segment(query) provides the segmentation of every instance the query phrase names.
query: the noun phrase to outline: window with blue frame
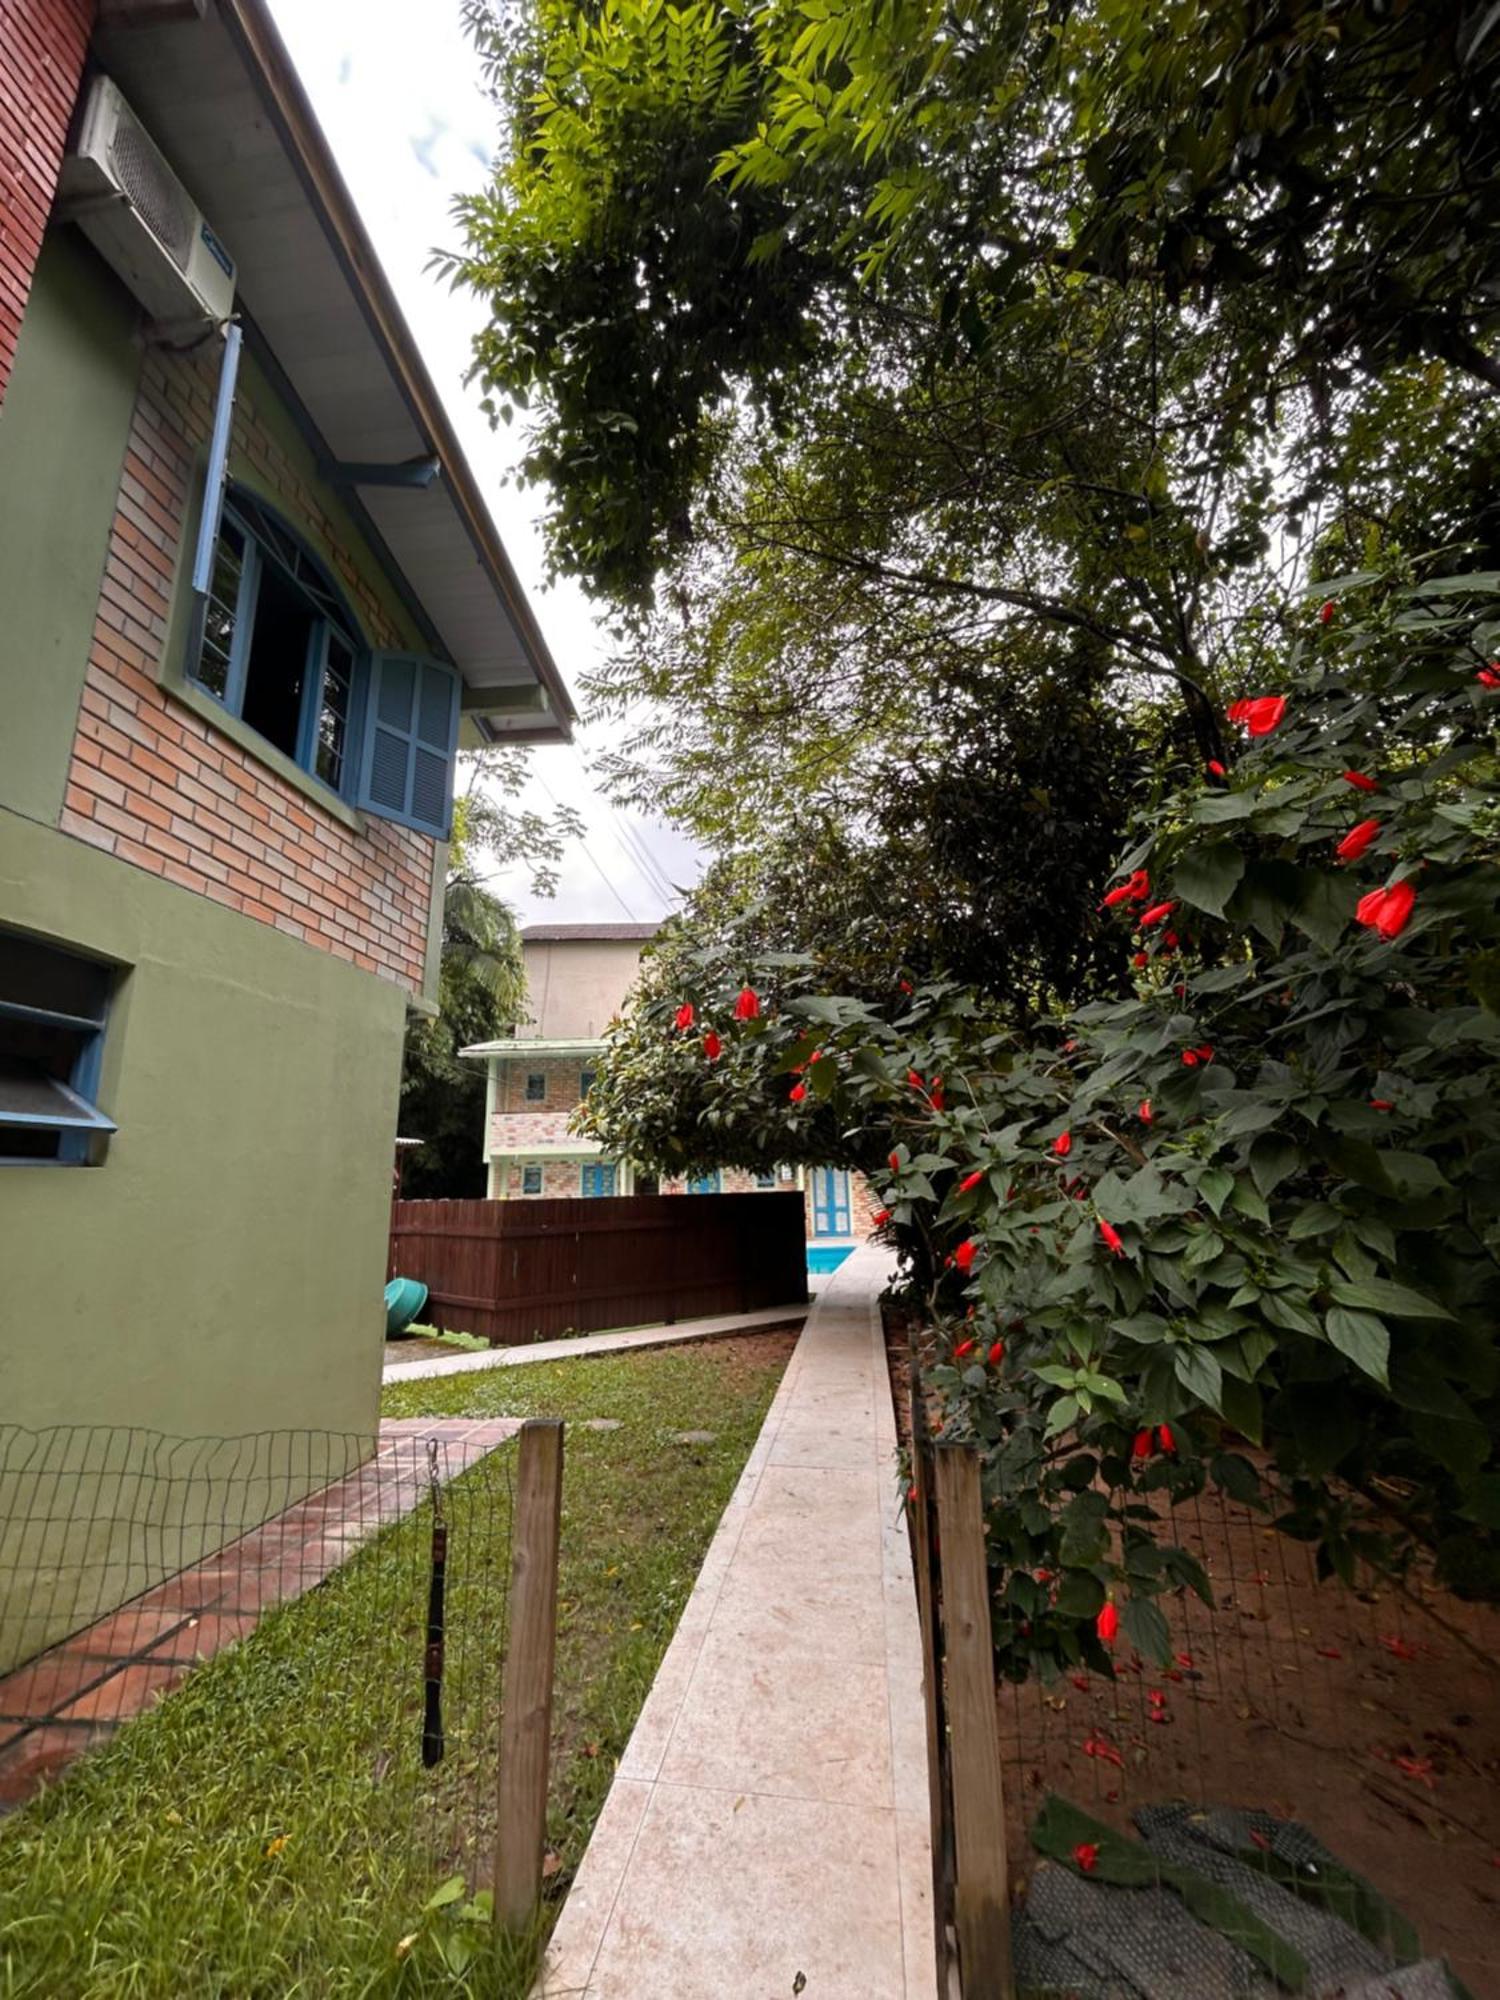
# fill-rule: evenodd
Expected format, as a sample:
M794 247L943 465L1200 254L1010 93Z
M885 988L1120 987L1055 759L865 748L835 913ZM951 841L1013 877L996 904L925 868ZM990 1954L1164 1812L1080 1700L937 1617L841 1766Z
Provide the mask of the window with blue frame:
M529 1103L543 1103L546 1098L546 1073L527 1073L524 1091L525 1101Z
M225 500L196 656L188 662L189 679L348 804L446 838L451 818L452 770L460 708L458 677L448 664L422 656L369 649L339 588L319 559L275 512L246 489L233 487Z
M587 1163L582 1166L580 1172L580 1188L582 1197L609 1197L614 1195L616 1190L616 1167L611 1163Z
M687 1193L692 1194L718 1194L721 1190L721 1176L719 1170L714 1170L710 1173L690 1179L687 1184Z
M590 1069L580 1070L579 1079L579 1102L586 1100L596 1080L596 1072Z
M755 1185L757 1189L774 1189L777 1184L777 1178L774 1170L769 1171L759 1170L755 1176Z
M522 1169L522 1194L532 1196L540 1195L543 1190L543 1168L539 1165L525 1165Z
M0 932L0 1163L89 1164L97 1155L98 1140L117 1128L97 1103L104 1037L114 973L107 965L14 933Z

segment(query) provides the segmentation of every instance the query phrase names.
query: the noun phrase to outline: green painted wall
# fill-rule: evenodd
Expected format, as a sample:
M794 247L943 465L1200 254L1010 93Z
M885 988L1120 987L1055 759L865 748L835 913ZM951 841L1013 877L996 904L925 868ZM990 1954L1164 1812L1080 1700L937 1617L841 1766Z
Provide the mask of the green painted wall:
M53 233L44 242L22 326L15 366L0 415L0 778L0 799L19 812L52 825L60 812L140 365L133 304L88 246L68 232Z
M0 1422L35 1428L59 1424L137 1425L189 1436L314 1427L372 1437L377 1418L383 1321L382 1296L405 1001L398 988L57 832L0 810L0 922L118 961L123 967L108 1033L102 1102L120 1127L98 1167L0 1167ZM28 1621L24 1641L0 1603L0 1666L78 1624ZM17 1500L0 1478L0 1525ZM9 1556L0 1532L0 1581Z

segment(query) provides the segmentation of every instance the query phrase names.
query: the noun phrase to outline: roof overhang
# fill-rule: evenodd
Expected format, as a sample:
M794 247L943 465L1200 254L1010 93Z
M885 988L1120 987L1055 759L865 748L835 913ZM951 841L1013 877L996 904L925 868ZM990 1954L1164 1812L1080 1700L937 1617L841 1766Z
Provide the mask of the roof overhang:
M597 1054L606 1046L602 1038L551 1039L512 1037L464 1047L458 1052L461 1058L509 1058L515 1060Z
M324 461L356 474L436 465L435 477L356 480L345 489L352 510L403 590L431 645L458 668L464 682L461 742L553 742L570 740L576 711L337 166L263 0L206 0L201 14L176 7L117 12L96 36L95 51L236 260L247 335Z

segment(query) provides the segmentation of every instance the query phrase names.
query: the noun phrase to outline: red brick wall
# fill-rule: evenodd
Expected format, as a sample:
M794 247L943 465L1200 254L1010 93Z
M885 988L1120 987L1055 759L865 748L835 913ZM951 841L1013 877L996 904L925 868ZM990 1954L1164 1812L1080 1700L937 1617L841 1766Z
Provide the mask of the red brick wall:
M370 816L357 832L166 692L158 682L178 553L196 473L194 451L206 443L212 420L212 363L147 353L127 450L61 822L63 830L141 867L415 991L423 981L434 843L428 836ZM265 429L243 387L237 399L236 448L275 492L287 517L326 551L377 644L400 644L379 600L339 544L323 506Z
M41 239L53 197L94 18L94 0L0 0L0 404L4 397Z
M542 1162L543 1184L539 1198L578 1198L581 1192L580 1168L584 1162L574 1159L569 1161L550 1160ZM509 1161L497 1164L496 1177L491 1190L491 1198L523 1198L522 1161Z

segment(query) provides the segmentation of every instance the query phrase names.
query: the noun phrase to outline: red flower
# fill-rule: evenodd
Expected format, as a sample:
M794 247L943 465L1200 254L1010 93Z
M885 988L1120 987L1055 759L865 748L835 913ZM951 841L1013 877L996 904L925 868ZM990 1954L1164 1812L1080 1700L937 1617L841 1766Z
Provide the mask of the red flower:
M1174 901L1166 901L1156 905L1144 912L1139 921L1141 929L1149 928L1161 922L1175 909L1176 905Z
M748 985L743 986L736 1000L734 1011L734 1019L742 1021L751 1020L759 1017L761 1012L761 1003L755 990Z
M1195 1049L1184 1049L1181 1054L1181 1061L1184 1066L1192 1068L1197 1066L1200 1059Z
M980 1183L985 1177L985 1170L977 1169L972 1172L959 1183L959 1193L966 1193L970 1191Z
M1174 951L1179 948L1180 940L1175 930L1169 930L1164 937L1164 942L1168 949Z
M1072 1850L1072 1858L1083 1873L1092 1873L1097 1865L1098 1848L1096 1843L1077 1843Z
M789 1093L789 1100L794 1103L799 1103L805 1100L807 1093L805 1084L799 1081L794 1085Z
M675 1025L678 1030L688 1030L694 1026L696 1017L694 1005L690 1002L685 1002L676 1010L675 1019Z
M1492 690L1500 688L1500 662L1490 667L1481 669L1476 674L1475 678L1488 689Z
M1157 1428L1157 1442L1160 1450L1169 1454L1175 1454L1177 1449L1174 1436L1169 1425L1163 1424Z
M1319 611L1318 615L1320 622L1326 626L1334 618L1335 606L1332 599L1324 602Z
M1342 774L1345 782L1358 789L1367 792L1374 792L1379 790L1378 783L1366 775L1351 769L1346 771Z
M1003 1361L1006 1349L1003 1340L996 1339L991 1345L988 1351L986 1359L990 1366L997 1366Z
M1380 832L1380 822L1372 817L1357 824L1338 844L1335 851L1338 859L1345 862L1354 861L1361 857Z
M887 1207L875 1212L871 1219L873 1227L878 1228L883 1227L888 1224L891 1219L891 1210Z
M899 982L899 989L904 993L910 995L914 990L911 980L903 978Z
M1120 1235L1108 1221L1100 1219L1098 1225L1100 1235L1106 1245L1117 1258L1126 1255Z
M1379 1112L1389 1112L1396 1108L1393 1101L1380 1098L1371 1098L1369 1107Z
M1206 1065L1214 1060L1214 1050L1211 1044L1203 1044L1198 1047L1196 1052L1201 1063Z
M1055 1138L1050 1149L1057 1158L1067 1158L1071 1151L1072 1141L1070 1131L1064 1131Z
M1150 1099L1142 1100L1138 1110L1138 1117L1144 1124L1151 1125L1154 1121L1154 1116Z
M970 1338L957 1345L954 1350L954 1359L964 1359L975 1350L976 1344L975 1340Z
M1107 1602L1096 1617L1096 1632L1099 1639L1107 1645L1113 1642L1119 1630L1119 1615L1113 1602Z
M913 1069L909 1069L907 1073L907 1082L913 1088L920 1091L925 1089L924 1081L921 1075Z
M941 1085L943 1080L939 1077L935 1077L928 1095L929 1104L934 1111L941 1112L945 1107L945 1097Z
M1148 1429L1141 1429L1135 1434L1132 1446L1132 1458L1137 1459L1144 1459L1150 1457L1152 1450L1152 1432Z
M1131 963L1138 969L1143 969L1149 965L1149 955L1144 950L1135 952Z
M1225 779L1227 775L1225 767L1219 760L1213 759L1208 761L1206 768L1209 774L1220 779Z
M1356 908L1356 921L1363 926L1375 929L1383 939L1392 940L1403 930L1410 917L1416 894L1415 885L1407 879L1393 885L1372 892L1361 899Z
M1257 697L1238 701L1229 707L1227 713L1229 721L1244 724L1250 737L1267 736L1276 729L1284 717L1288 703L1286 697L1278 695Z
M1107 892L1100 906L1102 908L1114 907L1125 901L1143 900L1150 894L1149 873L1144 869L1134 871L1126 881Z
M715 1030L710 1029L703 1038L703 1051L708 1060L713 1061L718 1059L722 1052L722 1041Z
M971 1268L979 1247L976 1240L969 1239L959 1245L954 1253L954 1262L960 1271L966 1272Z
M896 1151L892 1151L889 1156L888 1162L890 1170L894 1173L899 1173L901 1169L901 1163L899 1155Z

